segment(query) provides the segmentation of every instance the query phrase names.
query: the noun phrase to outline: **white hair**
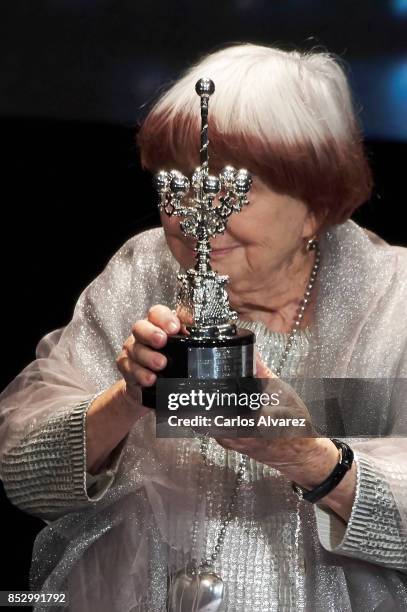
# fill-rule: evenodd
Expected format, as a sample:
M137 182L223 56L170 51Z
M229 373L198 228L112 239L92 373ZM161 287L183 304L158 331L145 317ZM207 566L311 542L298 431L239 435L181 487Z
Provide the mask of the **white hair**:
M295 51L288 52L273 48L246 43L229 47L211 54L190 68L159 101L159 110L168 112L169 120L187 109L196 109L196 116L199 116L199 102L194 88L196 81L202 77L211 78L215 84L215 92L210 100L210 116L221 133L230 133L238 128L244 133L275 141L293 144L300 142L312 142L316 149L321 142L347 139L354 130L354 115L349 87L343 70L330 54L318 52L302 53Z

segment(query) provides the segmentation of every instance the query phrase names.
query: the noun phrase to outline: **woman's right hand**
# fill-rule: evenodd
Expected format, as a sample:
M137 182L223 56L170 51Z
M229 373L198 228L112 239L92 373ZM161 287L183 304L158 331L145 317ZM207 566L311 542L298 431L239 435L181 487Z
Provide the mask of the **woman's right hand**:
M123 345L123 349L115 362L124 379L128 396L139 403L141 402L141 387L148 387L154 384L157 377L156 373L165 368L167 361L166 357L159 351L166 345L168 335L174 335L181 331L181 323L179 319L168 307L161 305L154 305L149 311L146 319L139 320L133 325L132 332Z

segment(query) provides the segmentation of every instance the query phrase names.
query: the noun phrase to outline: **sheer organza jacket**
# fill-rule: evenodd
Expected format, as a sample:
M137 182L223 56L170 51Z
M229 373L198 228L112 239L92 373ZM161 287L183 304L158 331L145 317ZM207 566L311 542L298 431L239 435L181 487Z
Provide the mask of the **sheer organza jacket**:
M167 576L192 559L211 553L239 463L239 453L228 451L211 441L207 466L203 466L197 439L156 439L153 412L137 422L96 477L86 473L86 412L94 397L120 378L115 361L136 320L145 317L149 307L158 302L174 306L176 277L179 267L169 251L161 228L133 236L112 258L103 272L80 296L71 323L50 333L39 342L36 358L0 395L0 474L10 500L24 510L44 519L48 523L35 542L31 572L31 588L49 591L69 590L72 612L110 611L133 612L166 610ZM232 612L293 610L389 611L407 609L407 491L406 396L402 386L407 374L405 307L407 300L407 249L389 246L350 221L327 231L320 241L321 256L315 324L298 335L282 375L317 380L324 400L324 379L366 379L369 385L346 384L336 411L310 411L317 425L329 428L331 419L337 419L343 436L355 449L358 472L357 493L347 527L332 511L297 500L288 481L276 470L251 460L239 494L236 515L230 526L216 568L227 583L225 610ZM271 366L284 348L286 336L268 331L261 323L239 322L255 331L261 356Z

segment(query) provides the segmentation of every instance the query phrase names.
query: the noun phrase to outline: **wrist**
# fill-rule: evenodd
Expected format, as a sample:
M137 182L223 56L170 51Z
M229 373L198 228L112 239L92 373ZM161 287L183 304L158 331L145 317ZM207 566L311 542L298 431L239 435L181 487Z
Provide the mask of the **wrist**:
M338 460L334 468L324 480L317 485L310 488L303 488L297 483L293 483L293 488L299 497L304 499L312 503L316 503L327 497L334 492L337 487L341 485L353 467L354 461L354 454L351 448L345 442L332 438L332 442L338 450Z
M338 462L339 456L339 452L334 443L328 438L315 438L313 448L307 451L307 455L301 462L294 466L288 468L283 471L285 475L300 486L306 489L312 489L325 480L334 469Z

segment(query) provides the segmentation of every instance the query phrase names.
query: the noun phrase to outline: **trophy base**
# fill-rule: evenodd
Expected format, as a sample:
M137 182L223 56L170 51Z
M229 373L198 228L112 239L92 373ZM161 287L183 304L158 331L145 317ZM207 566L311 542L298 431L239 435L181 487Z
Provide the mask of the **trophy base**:
M239 328L235 334L215 337L204 337L200 338L182 335L169 336L166 346L160 351L168 358L167 366L159 373L159 377L170 378L219 379L230 379L253 378L255 369L254 354L255 336L253 332ZM156 386L149 387L143 388L142 401L145 406L156 409Z

